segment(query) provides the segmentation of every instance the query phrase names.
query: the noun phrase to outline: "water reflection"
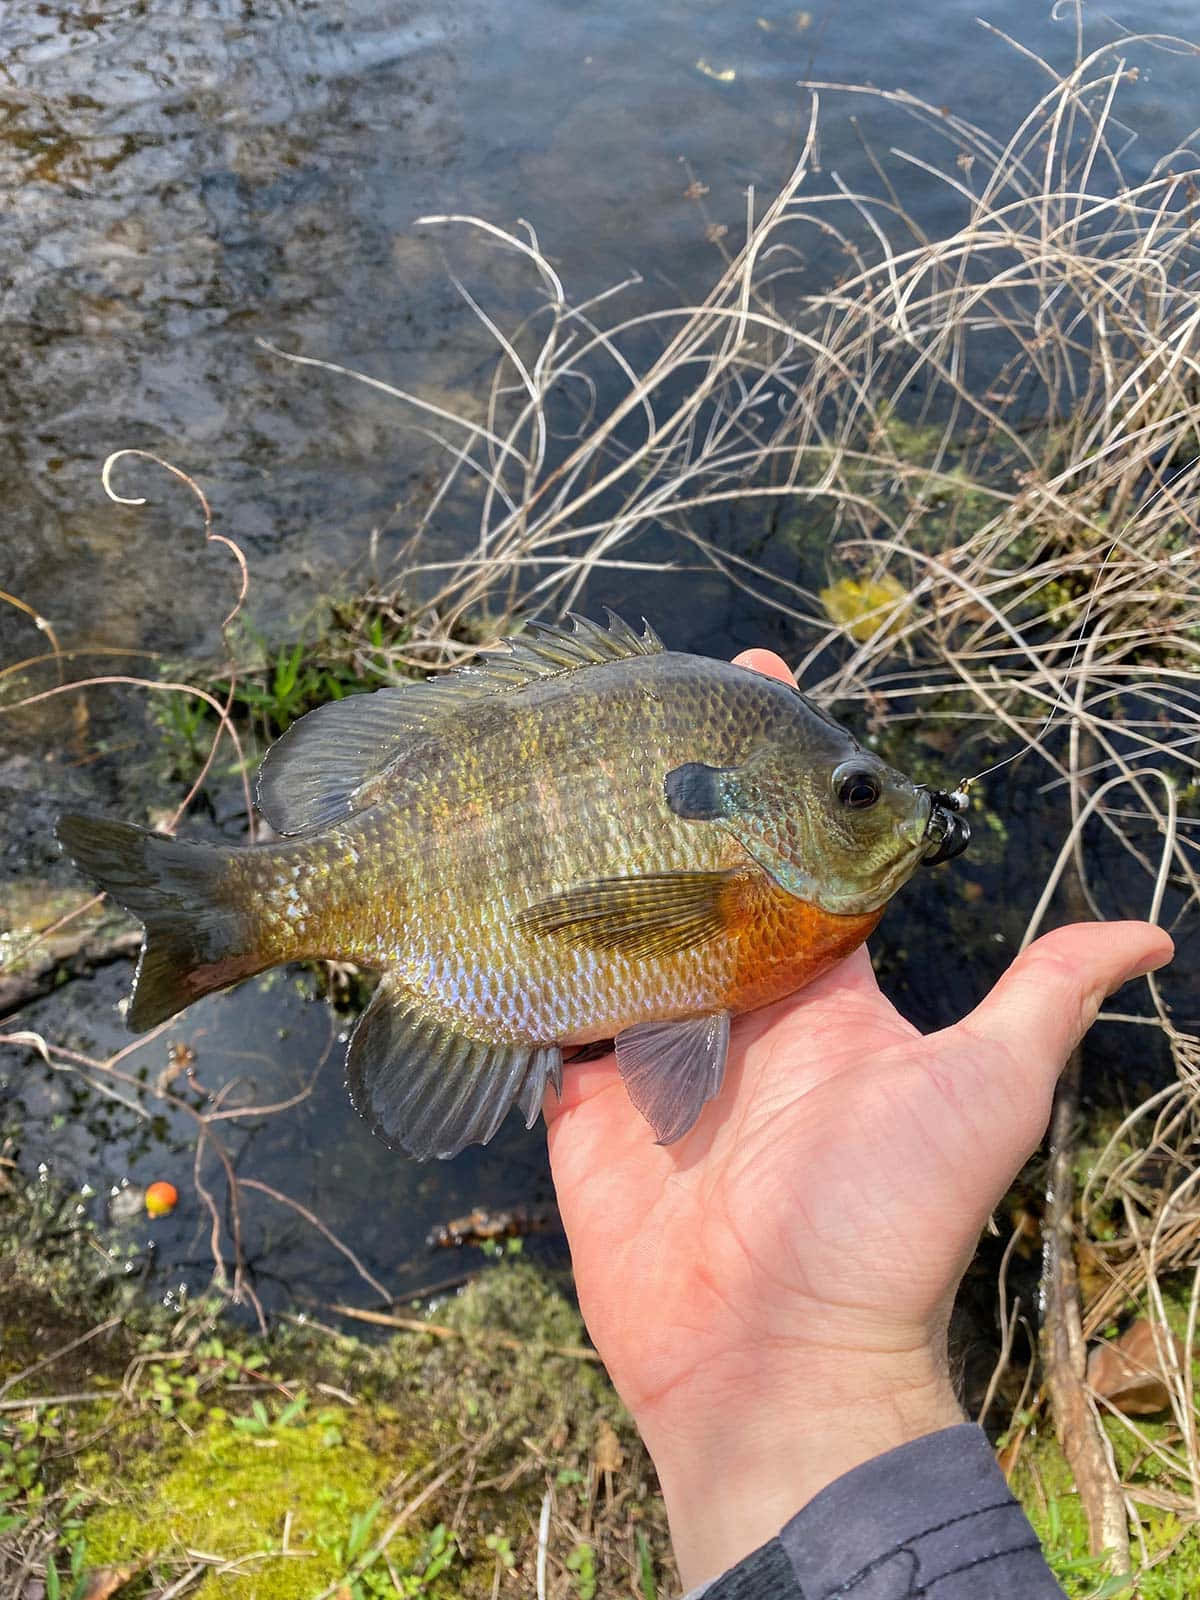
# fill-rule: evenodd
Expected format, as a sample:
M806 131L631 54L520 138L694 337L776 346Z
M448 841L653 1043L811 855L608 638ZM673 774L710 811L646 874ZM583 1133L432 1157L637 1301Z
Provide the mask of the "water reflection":
M365 307L386 303L378 278L390 278L389 238L368 193L380 146L411 217L419 196L399 175L418 168L426 176L452 158L460 138L459 73L451 35L471 22L463 7L453 27L411 5L354 8L190 6L163 15L137 4L86 12L17 5L0 25L5 68L0 174L7 197L2 389L8 425L0 469L10 507L5 584L49 616L85 619L89 642L191 647L212 629L211 573L176 506L136 519L102 501L96 463L123 443L158 448L204 476L216 503L236 509L242 534L255 549L260 602L273 608L306 561L328 574L346 559L385 489L371 484L389 450L366 414L345 423L289 381L253 345L255 332L334 349ZM4 613L0 638L10 640L16 619Z

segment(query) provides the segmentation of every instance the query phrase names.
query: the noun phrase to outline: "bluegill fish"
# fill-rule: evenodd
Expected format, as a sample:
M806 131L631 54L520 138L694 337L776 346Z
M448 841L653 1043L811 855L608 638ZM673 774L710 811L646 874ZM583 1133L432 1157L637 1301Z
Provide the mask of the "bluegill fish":
M136 1031L154 1026L206 994L279 963L324 956L378 969L382 979L348 1046L348 1081L354 1104L382 1137L417 1158L452 1156L469 1143L489 1141L514 1103L532 1126L548 1083L561 1086L562 1047L613 1038L626 1090L664 1144L684 1136L722 1082L731 1016L780 999L823 973L867 938L889 898L922 861L947 859L966 845L967 825L930 792L886 765L792 686L726 662L667 651L648 626L641 635L610 614L608 627L573 618L571 628L535 627L474 667L325 704L297 722L267 753L258 780L258 805L281 842L230 849L174 840L119 822L64 815L57 834L74 861L146 925L128 1021Z

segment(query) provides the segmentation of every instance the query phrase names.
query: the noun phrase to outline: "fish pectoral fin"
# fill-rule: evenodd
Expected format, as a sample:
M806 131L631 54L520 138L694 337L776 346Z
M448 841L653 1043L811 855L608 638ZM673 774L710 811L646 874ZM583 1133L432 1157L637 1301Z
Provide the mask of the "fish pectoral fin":
M561 1086L561 1049L556 1045L490 1043L468 1037L424 1012L416 998L385 976L353 1033L347 1056L347 1080L352 1103L381 1139L416 1159L451 1158L471 1143L487 1144L513 1104L519 1104L530 1127L538 1114L547 1081Z
M725 932L736 912L738 872L723 871L662 873L587 882L531 906L517 915L517 926L526 934L557 938L565 944L641 957L668 955L698 946Z
M727 1012L719 1012L676 1021L639 1023L618 1034L615 1044L618 1065L631 1101L653 1128L659 1145L669 1145L692 1129L705 1104L719 1092L724 1076L731 1023Z

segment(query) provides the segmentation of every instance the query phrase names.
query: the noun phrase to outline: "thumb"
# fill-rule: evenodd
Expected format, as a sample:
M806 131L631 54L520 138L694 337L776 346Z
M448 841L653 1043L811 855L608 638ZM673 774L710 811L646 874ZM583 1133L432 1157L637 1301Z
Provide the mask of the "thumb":
M795 684L795 677L787 663L777 654L764 648L756 647L744 651L734 658L734 664L780 680L787 683Z
M1170 936L1152 924L1133 922L1074 924L1044 935L1023 952L961 1026L965 1031L1003 1049L1031 1097L1043 1105L1066 1060L1092 1024L1105 998L1130 980L1166 964L1175 952Z

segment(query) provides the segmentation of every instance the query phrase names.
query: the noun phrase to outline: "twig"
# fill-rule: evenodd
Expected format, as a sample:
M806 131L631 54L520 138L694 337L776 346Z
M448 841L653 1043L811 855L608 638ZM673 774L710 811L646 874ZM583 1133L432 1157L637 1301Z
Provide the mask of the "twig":
M210 1570L212 1563L208 1562L200 1562L192 1566L189 1570L158 1593L154 1600L175 1600Z
M0 1387L0 1399L13 1388L26 1381L36 1373L55 1363L63 1357L122 1323L123 1319L121 1315L114 1315L40 1360L33 1365L9 1377Z
M580 1360L599 1363L601 1358L593 1348L583 1346L543 1344L537 1341L522 1340L496 1330L484 1329L463 1330L417 1318L400 1317L393 1314L353 1307L339 1303L331 1303L326 1308L340 1315L375 1325L413 1333L428 1334L436 1338L474 1340L516 1351L523 1351L532 1347L549 1354Z
M241 1177L240 1182L243 1187L259 1191L293 1210L318 1231L340 1253L349 1261L359 1275L384 1301L391 1302L394 1298L390 1291L368 1270L352 1249L348 1246L314 1213L298 1201L260 1180Z
M536 1586L537 1600L546 1600L546 1573L550 1519L552 1503L552 1491L548 1488L545 1492L541 1504L537 1535Z
M54 1406L66 1406L113 1400L116 1396L113 1390L100 1390L66 1393L31 1397L26 1399L12 1399L0 1401L0 1412L14 1412L26 1409L41 1409Z

